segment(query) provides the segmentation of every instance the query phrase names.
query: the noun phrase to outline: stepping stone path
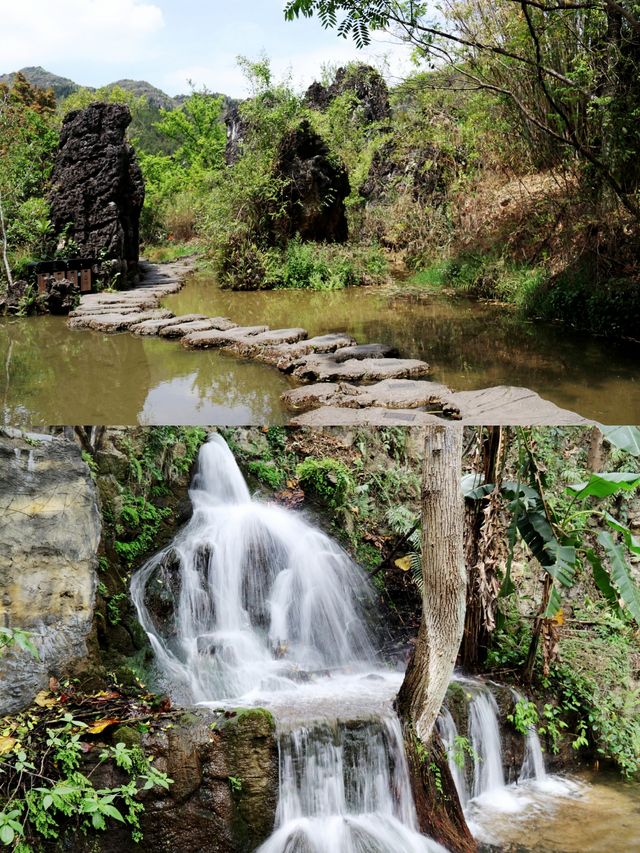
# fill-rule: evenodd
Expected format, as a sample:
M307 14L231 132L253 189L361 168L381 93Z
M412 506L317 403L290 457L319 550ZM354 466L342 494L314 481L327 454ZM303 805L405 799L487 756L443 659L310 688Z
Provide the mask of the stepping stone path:
M451 420L471 424L584 424L589 422L574 413L561 409L528 389L503 386L476 391L454 393L444 385L424 380L430 373L429 365L421 360L400 358L396 348L380 343L360 344L347 333L334 333L309 338L306 329L296 328L271 330L267 325L241 326L226 318L192 314L177 317L160 305L162 298L181 289L185 276L193 269L193 259L161 265L143 264L143 283L126 292L86 294L68 320L69 327L112 333L127 331L140 336L157 336L178 340L187 349L218 349L224 353L269 364L308 385L291 389L282 396L284 404L293 414L291 424L317 426L366 424L373 425L423 425Z

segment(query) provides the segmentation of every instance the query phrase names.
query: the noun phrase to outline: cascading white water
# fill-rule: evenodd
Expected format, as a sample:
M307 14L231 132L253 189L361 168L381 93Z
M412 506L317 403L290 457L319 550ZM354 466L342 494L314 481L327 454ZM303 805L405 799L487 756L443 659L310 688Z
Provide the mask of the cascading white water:
M158 663L175 698L183 703L230 699L251 701L251 695L291 687L301 671L309 672L355 665L375 658L363 612L371 593L360 568L328 537L298 515L276 506L253 501L229 448L221 437L214 434L201 450L197 472L190 493L194 516L169 547L154 557L133 577L131 592L142 625L150 637ZM168 609L171 617L161 626L148 604L161 593L163 597L162 611Z
M391 706L400 679L377 663L365 615L373 596L364 573L337 544L297 513L253 500L225 440L214 433L200 451L198 467L190 492L194 515L168 548L156 555L133 577L131 591L140 622L151 640L159 670L176 702L211 704L259 702L273 710L278 727L280 756L279 805L275 832L261 849L266 853L444 853L443 848L419 833L400 726Z
M538 782L543 782L547 780L547 774L541 744L536 728L532 724L529 728L525 736L525 752L519 776L519 781L523 781L532 779ZM521 702L525 701L525 697L517 691L512 691L516 702Z
M419 834L399 720L394 716L389 716L354 727L324 725L284 732L280 737L280 793L276 831L260 849L260 853L289 853L312 850L316 853L343 851L350 853L446 853L441 846Z
M478 797L488 792L499 790L505 787L505 780L502 761L502 748L500 731L498 706L492 693L485 689L475 690L469 706L469 735L472 749L478 757L474 762L472 797Z
M503 765L503 753L498 705L493 694L494 686L479 679L458 676L453 680L465 690L468 715L468 735L471 747L467 755L464 768L459 767L455 760L461 754L455 747L459 734L455 721L447 708L442 710L438 723L438 728L448 753L449 765L469 827L478 840L493 844L508 836L508 828L519 815L525 820L533 813L552 811L561 797L579 797L584 789L571 779L547 776L542 749L537 732L533 726L524 736L524 758L516 780L511 784L506 783ZM467 767L471 760L471 796L469 792ZM512 690L515 701L523 700L522 695Z
M456 724L449 710L444 706L437 721L437 728L447 754L449 767L463 810L467 807L470 797L465 771L465 752L459 750L458 745L459 735Z

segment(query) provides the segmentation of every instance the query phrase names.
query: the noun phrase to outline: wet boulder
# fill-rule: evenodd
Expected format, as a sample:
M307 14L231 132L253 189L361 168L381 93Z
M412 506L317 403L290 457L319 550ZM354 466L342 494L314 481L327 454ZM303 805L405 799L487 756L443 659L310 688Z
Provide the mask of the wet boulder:
M77 254L109 262L110 276L119 283L136 274L139 257L139 220L145 194L143 176L133 149L126 140L126 131L132 119L128 106L95 102L85 109L70 112L64 119L52 176L50 199L53 230L59 242L74 249Z
M275 170L275 175L283 180L285 187L283 191L284 215L274 218L273 228L277 236L292 237L298 233L303 240L327 242L346 242L348 234L345 200L351 191L346 169L333 158L325 141L312 128L306 119L296 128L285 134L279 145Z

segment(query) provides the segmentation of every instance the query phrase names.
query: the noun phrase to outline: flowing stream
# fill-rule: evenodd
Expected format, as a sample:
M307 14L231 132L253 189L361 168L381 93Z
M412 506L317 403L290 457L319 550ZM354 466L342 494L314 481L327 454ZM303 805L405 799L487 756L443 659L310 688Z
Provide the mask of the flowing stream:
M297 513L253 500L225 440L214 434L202 448L190 493L194 515L169 547L155 556L133 578L131 592L142 625L149 635L161 675L177 702L210 704L260 704L272 709L279 729L280 783L276 830L263 846L264 853L341 853L436 853L444 848L419 833L400 726L391 704L402 675L385 669L376 659L374 636L367 624L372 595L363 571L328 537Z

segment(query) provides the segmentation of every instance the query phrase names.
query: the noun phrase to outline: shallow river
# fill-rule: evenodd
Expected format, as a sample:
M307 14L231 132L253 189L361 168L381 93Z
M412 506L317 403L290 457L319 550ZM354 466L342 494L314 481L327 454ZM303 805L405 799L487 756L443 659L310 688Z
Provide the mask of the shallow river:
M211 278L203 274L195 276L181 292L163 303L176 314L193 312L227 316L241 324L266 324L273 327L303 326L311 335L347 330L361 342L381 342L396 345L403 356L423 358L432 366L432 378L460 391L502 384L528 386L559 405L605 423L640 423L640 344L606 342L547 325L522 322L502 307L434 295L420 299L396 296L389 290L355 289L330 293L280 291L241 293L220 290ZM188 352L175 342L124 334L112 336L94 332L68 331L63 318L45 317L0 320L0 398L5 422L42 424L77 423L228 423L282 423L287 419L278 397L292 382L273 368L245 362L214 352Z

